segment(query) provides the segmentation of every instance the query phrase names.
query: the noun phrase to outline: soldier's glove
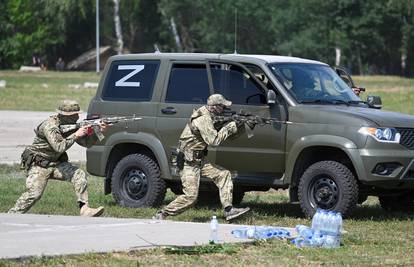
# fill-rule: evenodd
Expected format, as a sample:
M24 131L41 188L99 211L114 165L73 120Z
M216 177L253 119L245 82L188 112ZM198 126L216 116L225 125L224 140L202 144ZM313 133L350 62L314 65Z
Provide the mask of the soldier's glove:
M244 122L240 120L235 120L236 126L239 130L240 129L243 127L244 127Z
M246 124L252 131L254 129L257 124L256 122L252 120L248 120L247 122L246 120Z

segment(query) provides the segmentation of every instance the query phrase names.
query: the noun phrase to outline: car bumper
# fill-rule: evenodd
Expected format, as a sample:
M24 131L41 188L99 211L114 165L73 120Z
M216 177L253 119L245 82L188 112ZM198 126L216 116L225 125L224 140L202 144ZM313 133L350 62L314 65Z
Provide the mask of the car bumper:
M399 147L396 149L374 149L370 148L360 149L355 149L350 153L354 153L353 162L357 172L359 180L364 184L390 189L407 188L414 188L414 151ZM397 143L396 146L400 146Z

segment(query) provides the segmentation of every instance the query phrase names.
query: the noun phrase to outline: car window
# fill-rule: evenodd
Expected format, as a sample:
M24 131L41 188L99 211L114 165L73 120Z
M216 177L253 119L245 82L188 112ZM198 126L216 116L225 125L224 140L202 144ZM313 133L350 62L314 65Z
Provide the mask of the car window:
M351 101L358 101L359 99L341 78L329 66L317 64L291 63L281 63L277 64L270 64L269 66L276 77L285 87L290 94L299 102L306 102L319 100L328 101L332 100Z
M123 61L114 61L110 67L105 85L103 89L102 98L105 100L128 101L134 100L135 101L148 101L151 99L154 85L160 62L157 60L149 60L145 61L139 60L127 60Z
M206 103L209 95L209 89L206 66L205 64L173 64L169 78L169 79L165 102L192 103Z
M272 90L276 93L277 93L276 87L274 86L263 70L259 67L255 65L249 64L243 64L246 68L250 70L256 77L259 81L260 80L267 89Z
M213 84L215 92L222 94L225 98L231 100L234 104L251 105L261 105L266 104L266 98L262 88L254 80L250 75L241 68L239 66L226 64L212 64L211 69Z

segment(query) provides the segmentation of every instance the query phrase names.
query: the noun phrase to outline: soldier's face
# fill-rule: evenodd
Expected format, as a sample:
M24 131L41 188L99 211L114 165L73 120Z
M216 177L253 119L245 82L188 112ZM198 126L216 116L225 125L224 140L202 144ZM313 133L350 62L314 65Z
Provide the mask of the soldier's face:
M78 114L75 114L71 115L60 115L60 120L62 124L75 124L79 118L79 115Z
M218 114L222 113L224 111L225 107L224 105L213 105L211 109L213 113L217 115Z

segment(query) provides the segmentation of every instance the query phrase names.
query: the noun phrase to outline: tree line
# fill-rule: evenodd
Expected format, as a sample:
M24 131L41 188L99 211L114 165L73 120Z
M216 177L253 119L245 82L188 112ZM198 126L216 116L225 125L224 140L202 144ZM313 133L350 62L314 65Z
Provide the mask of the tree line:
M100 0L100 41L102 45L110 45L119 53L133 53L152 52L157 49L163 52L192 52L237 53L286 55L308 58L346 67L354 74L390 74L408 76L414 76L414 0L262 0L258 1L240 0ZM58 57L63 57L67 62L95 46L95 20L96 0L1 0L0 5L0 68L17 68L24 64L30 64L33 53L39 54L47 64L53 65Z

